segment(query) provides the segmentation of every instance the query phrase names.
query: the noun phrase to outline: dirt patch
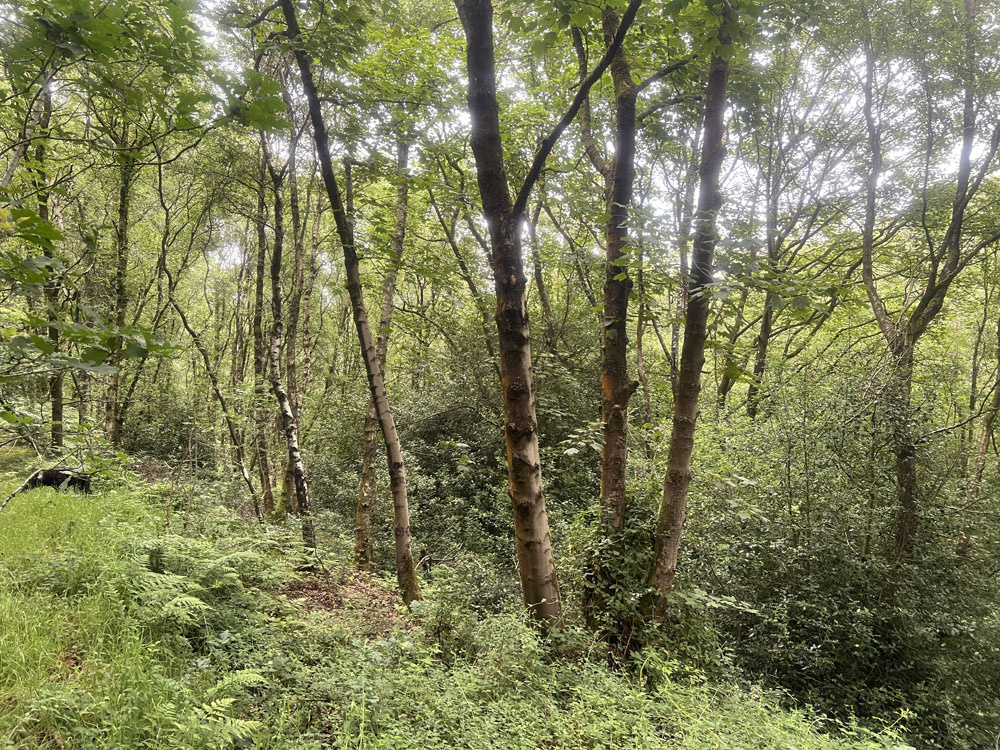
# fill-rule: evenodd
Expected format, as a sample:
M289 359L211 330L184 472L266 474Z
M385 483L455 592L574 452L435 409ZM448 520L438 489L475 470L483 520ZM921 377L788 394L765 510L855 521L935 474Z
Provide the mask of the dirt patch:
M307 576L291 582L282 589L283 593L307 612L327 613L330 617L349 623L352 630L373 639L386 637L394 631L407 630L413 627L413 621L403 607L397 593L376 578L362 574L350 573L339 581L320 576Z

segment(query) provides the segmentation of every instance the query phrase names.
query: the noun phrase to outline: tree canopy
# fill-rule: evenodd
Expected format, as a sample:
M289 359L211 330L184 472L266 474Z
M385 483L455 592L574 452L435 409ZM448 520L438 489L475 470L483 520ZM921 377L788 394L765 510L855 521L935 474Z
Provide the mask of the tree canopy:
M422 660L460 687L474 677L477 654L506 654L484 627L516 627L515 659L552 707L520 694L497 724L535 726L528 744L479 728L431 738L371 713L373 745L434 747L555 746L656 747L849 746L991 748L1000 732L1000 623L997 619L1000 467L994 433L1000 400L1000 14L997 0L767 3L754 0L507 0L293 0L198 3L187 0L0 0L0 450L12 494L0 509L0 555L14 572L0 590L0 634L19 632L14 611L58 606L36 597L80 555L96 582L122 571L120 627L164 650L163 680L193 668L246 683L192 695L178 727L208 716L230 733L177 729L176 747L360 745L369 739L324 687L330 662L299 684L319 634L293 639L245 613L271 611L274 591L304 592L314 605L360 587L370 603L395 590L382 610L397 647L417 627L428 651L397 661L381 700L401 701ZM113 735L86 720L83 697L62 714L28 696L28 678L1 666L0 737L16 746L98 747ZM664 711L671 694L694 706L714 684L736 705L745 691L774 690L744 735L723 735ZM561 691L578 689L629 712L629 690L643 706L621 736L592 714L578 720L594 732L576 746ZM30 466L90 474L96 500L38 505L21 485ZM260 555L260 570L211 583L212 555ZM64 518L96 535L106 518L119 552L79 551ZM133 725L119 746L155 746ZM289 672L279 676L260 665L285 653ZM30 551L18 539L53 534ZM795 710L824 719L819 734ZM344 650L344 665L375 652ZM3 658L32 648L16 638Z

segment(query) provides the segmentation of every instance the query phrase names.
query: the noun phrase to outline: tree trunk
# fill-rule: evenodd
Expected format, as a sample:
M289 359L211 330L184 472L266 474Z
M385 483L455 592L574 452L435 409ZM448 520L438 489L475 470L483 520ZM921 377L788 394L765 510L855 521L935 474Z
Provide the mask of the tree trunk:
M335 176L319 97L312 74L312 60L310 54L297 45L294 51L307 100L322 177L331 205L344 256L346 283L369 384L369 388L386 446L391 492L393 500L397 578L402 597L407 604L422 598L412 555L405 470L398 434L385 389L382 371L368 322L353 230L343 204ZM290 36L296 45L301 44L301 34L292 0L279 0Z
M433 209L445 234L459 269L459 274L465 283L476 306L479 315L480 325L487 351L499 376L499 370L496 364L496 346L491 332L489 304L480 291L470 268L462 253L455 236L456 214L450 225L441 212L432 189L428 185L428 195Z
M699 171L700 187L692 250L690 281L667 470L654 543L654 554L648 582L658 593L653 609L655 616L662 617L666 606L666 595L670 592L675 576L692 470L692 457L707 333L707 323L710 306L709 287L712 280L712 266L716 239L716 222L722 199L719 183L725 153L724 138L729 63L725 58L712 56L706 93L703 146ZM720 30L720 41L725 45L729 43Z
M519 571L524 602L541 623L555 625L561 622L562 612L543 490L533 388L525 277L519 232L504 165L498 110L492 22L492 4L487 0L458 0L457 5L467 38L468 101L472 124L471 146L475 157L480 195L490 231L497 302L496 320L499 336L501 386L504 410L510 494L513 504Z
M397 142L397 183L394 232L392 238L390 264L383 282L379 330L376 348L376 356L380 367L385 367L397 277L403 254L407 219L409 180L407 175L409 144L402 139ZM370 398L364 428L362 470L355 520L355 565L360 569L370 569L374 567L371 531L373 506L377 499L374 466L376 456L378 421L375 403ZM348 202L348 212L352 213L354 209Z
M680 263L679 268L679 286L675 303L675 315L671 325L670 358L672 394L676 402L679 387L680 333L680 321L684 318L688 299L690 275L689 260L689 250L691 239L691 227L693 219L695 190L697 183L697 174L699 169L698 150L702 136L702 126L698 125L690 146L690 162L687 167L684 179L684 192L680 197L678 235Z
M173 297L173 283L170 287L170 302L178 314L185 329L192 338L194 344L201 357L214 394L222 412L226 423L231 445L233 461L249 491L257 520L261 521L262 517L259 499L244 459L243 444L243 438L230 409L212 365L207 349L196 332L190 324L183 310Z
M121 164L117 209L118 215L115 230L115 241L116 259L113 291L114 295L114 324L120 328L125 326L128 297L126 284L129 258L129 227L131 220L130 211L132 187L136 177L137 169L134 157L126 153ZM110 377L105 410L105 428L108 439L115 446L120 446L123 428L122 419L123 415L119 404L120 392L120 370L116 370ZM110 363L120 367L121 359L121 340L116 340ZM123 132L121 139L122 146L127 142L127 132Z
M301 425L301 408L297 367L298 359L299 323L304 284L304 233L305 229L300 206L297 173L297 153L298 137L293 137L290 145L287 169L290 214L292 223L293 257L292 288L288 300L287 329L284 339L285 363L285 383L290 405L296 424ZM299 514L293 461L288 457L285 470L285 498L293 501L293 512ZM295 116L289 100L288 107L290 120Z
M262 158L259 170L257 211L255 218L257 234L257 249L254 308L252 325L253 333L254 367L254 447L261 486L264 513L269 514L274 512L275 508L268 454L267 421L263 407L265 400L265 383L267 364L267 351L264 345L263 329L264 283L266 263L266 222L265 218L266 204L264 189L265 173L265 166Z
M278 404L282 427L293 475L297 512L301 516L303 540L307 548L316 549L316 539L312 518L307 478L299 444L298 426L291 402L282 381L281 366L281 356L283 332L283 295L281 279L284 224L283 217L282 175L274 168L266 138L262 135L261 139L268 170L271 174L275 197L274 214L274 234L270 272L272 299L271 303L272 324L269 353L271 387Z
M644 335L646 327L646 322L649 309L644 281L644 260L640 246L638 260L637 283L638 288L639 306L637 313L636 332L636 366L637 376L642 388L644 410L643 415L644 421L647 426L652 425L654 420L652 401L651 382L645 367L644 348ZM648 426L643 429L646 457L651 460L655 457L655 451L653 443L649 438Z
M51 407L50 436L51 447L57 451L63 447L65 430L64 423L63 384L64 370L56 368L49 377L48 386ZM50 221L50 194L47 188L48 179L44 167L46 155L46 142L44 138L39 141L35 155L38 196L38 217L45 222ZM59 293L62 285L61 274L59 278L47 280L43 287L43 294L46 300L48 318L53 323L48 326L48 337L54 351L58 350L60 342L60 329L54 324L57 319L59 298ZM47 136L52 112L51 93L47 84L41 93L42 106L38 129ZM59 271L55 268L53 274Z
M919 521L919 505L916 460L916 443L909 424L913 368L916 344L943 307L950 286L964 268L987 243L981 242L971 251L962 247L962 238L966 208L979 190L1000 145L1000 125L995 128L985 155L980 159L979 178L972 180L972 157L976 136L976 69L974 48L976 4L971 0L964 2L966 68L964 74L964 88L961 144L954 200L947 229L937 246L930 242L931 269L919 298L903 320L890 315L876 285L873 260L878 177L883 164L881 123L876 98L879 89L876 79L878 54L868 39L865 51L866 70L863 82L864 114L871 158L866 184L866 209L862 241L862 274L866 292L877 323L897 363L893 406L897 411L897 422L893 434L896 463L898 510L894 555L896 562L904 562L911 554ZM929 163L933 132L929 129L927 143Z
M997 346L996 351L998 369L989 406L985 412L980 431L979 439L967 492L968 506L975 506L978 502L990 443L992 439L998 412L1000 412L1000 321L998 321L996 337ZM967 553L970 543L972 531L971 525L966 524L961 533L957 547L957 554L963 555Z
M974 504L978 500L986 463L989 447L1000 406L1000 320L998 320L996 337L997 345L996 353L998 366L998 370L989 407L985 413L981 428L972 476L968 492L969 501Z
M918 513L917 448L910 422L912 386L915 341L905 336L900 341L896 353L897 362L894 413L893 437L897 483L898 517L896 526L895 559L901 562L909 556L918 523Z
M755 343L755 359L752 379L748 389L747 400L747 414L751 419L756 418L759 409L761 383L766 365L768 347L772 331L774 296L772 291L768 290L765 295L764 307L757 339Z
M614 85L616 133L614 158L606 178L606 208L609 218L606 227L606 253L602 337L602 409L603 443L601 462L601 518L605 534L618 534L624 529L627 511L626 481L628 403L638 384L628 378L627 365L628 346L627 331L627 311L632 282L628 272L627 244L628 240L627 225L633 190L636 125L636 88L625 53L619 48L610 65ZM607 6L602 13L605 42L610 47L618 26L618 17Z

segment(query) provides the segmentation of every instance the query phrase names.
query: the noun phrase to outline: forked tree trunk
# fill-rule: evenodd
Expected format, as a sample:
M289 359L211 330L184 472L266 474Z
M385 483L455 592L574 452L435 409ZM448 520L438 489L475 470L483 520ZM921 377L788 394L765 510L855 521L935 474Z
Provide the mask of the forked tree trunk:
M407 220L409 180L407 176L409 145L405 140L398 140L397 145L397 184L394 227L389 268L383 281L380 321L376 350L377 359L380 367L384 367L387 354L397 277L403 256ZM374 464L376 457L378 421L375 403L370 398L364 428L361 480L355 518L355 565L360 569L371 569L374 564L371 532L372 518L372 509L376 500L376 490ZM349 203L348 212L352 210Z
M724 137L729 65L726 59L714 55L711 61L706 96L703 145L699 172L700 186L692 247L691 272L668 461L668 466L655 536L653 561L647 582L658 593L653 608L654 615L661 618L665 612L666 598L674 581L692 474L692 457L707 333L713 258L716 241L716 222L722 199L719 183L725 152Z
M965 58L962 130L956 186L950 220L941 241L930 247L932 269L918 300L907 312L905 317L896 318L890 315L876 285L873 256L878 178L883 166L882 128L876 98L879 89L876 79L878 53L867 38L865 52L866 70L863 82L864 112L871 158L866 184L866 209L863 233L862 276L872 311L897 365L893 395L897 421L893 431L897 484L898 513L894 549L895 562L903 563L912 555L920 515L915 440L910 423L911 391L916 344L943 307L950 286L964 268L992 239L980 241L971 249L963 248L962 237L967 206L979 190L1000 146L1000 125L995 126L977 175L973 179L972 156L975 143L977 109L975 99L977 71L975 58L976 2L964 0ZM934 133L928 132L928 150Z
M614 38L595 70L580 83L572 102L552 130L542 139L515 200L512 201L504 165L502 137L500 132L492 22L493 10L491 0L456 0L456 5L466 36L467 97L472 125L470 143L476 163L479 192L489 228L497 301L496 317L499 336L501 389L503 398L510 492L514 507L515 530L523 598L535 618L545 626L561 623L561 608L543 492L532 379L530 341L525 290L526 286L519 230L531 193L556 142L580 110L592 85L599 80L617 52L638 11L642 0L630 0Z
M491 4L486 0L458 0L458 10L467 36L468 103L472 122L471 146L475 157L479 189L490 232L497 303L496 321L499 335L500 367L510 492L514 508L514 522L523 599L535 617L543 623L556 624L561 621L561 605L544 498L533 388L525 277L517 222L504 166L497 100Z
M364 299L353 229L345 210L335 176L319 97L312 74L312 57L301 46L301 33L292 0L279 0L290 38L296 46L294 51L308 105L322 178L330 201L343 252L347 287L369 384L369 388L386 446L393 505L397 578L402 597L407 604L422 598L412 555L405 470L398 434L385 389L382 371L369 325Z

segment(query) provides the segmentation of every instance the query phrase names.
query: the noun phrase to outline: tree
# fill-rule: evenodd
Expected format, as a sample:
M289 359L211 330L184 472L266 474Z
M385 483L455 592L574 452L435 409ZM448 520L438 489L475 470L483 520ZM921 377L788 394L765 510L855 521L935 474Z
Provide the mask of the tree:
M261 144L265 162L273 184L274 204L274 218L273 241L270 269L272 326L269 347L269 371L271 388L277 402L295 489L296 511L301 518L303 539L307 547L316 548L315 532L311 515L311 506L307 479L299 441L299 427L296 415L283 381L281 369L284 322L283 304L284 298L281 279L284 230L283 185L285 171L293 161L288 162L279 170L275 164L267 138L262 132Z
M865 11L864 70L862 79L863 107L870 159L866 183L866 197L862 242L862 277L872 312L896 364L891 398L897 419L893 433L898 507L894 549L895 560L902 561L911 556L921 513L917 469L917 440L911 420L911 402L916 346L942 309L949 290L963 269L987 246L1000 240L1000 234L990 233L970 240L965 229L967 211L991 168L1000 143L1000 121L994 127L977 166L974 170L973 150L977 139L977 118L982 112L976 103L978 38L976 22L976 3L967 0L957 40L963 53L956 75L961 82L961 145L950 215L939 238L935 238L930 208L932 162L939 148L933 99L928 100L923 180L918 220L921 234L926 244L926 273L910 282L923 286L916 298L905 295L901 310L891 313L877 283L874 260L878 215L879 180L885 168L883 107L886 88L880 77L887 74L878 41L878 25ZM924 76L923 85L929 87L932 83Z
M335 176L319 96L313 77L311 57L301 46L301 32L291 0L281 0L281 7L289 37L295 46L294 52L307 102L322 177L332 208L337 231L343 251L346 281L372 399L386 446L394 513L396 565L399 588L406 605L422 598L411 548L405 469L397 431L385 389L382 370L368 323L352 226L349 221Z
M520 231L530 193L556 141L580 109L592 84L599 79L617 53L638 9L639 0L629 4L604 56L591 75L583 80L572 103L540 147L513 203L505 168L497 101L491 1L487 0L463 0L456 3L467 39L468 102L472 123L471 145L476 160L478 185L489 229L496 289L501 381L504 409L510 492L513 503L523 601L541 623L558 624L562 614L544 499L531 368L530 334L528 325Z
M687 286L688 294L667 469L654 542L654 552L648 582L659 595L653 610L661 617L665 609L665 597L671 590L675 576L692 472L692 458L707 334L707 324L711 300L710 289L713 278L713 256L717 240L716 223L722 199L719 183L725 152L724 138L729 72L728 47L732 44L728 12L724 8L718 36L719 49L712 54L706 89L702 147L699 171L699 192L691 255L691 270Z

